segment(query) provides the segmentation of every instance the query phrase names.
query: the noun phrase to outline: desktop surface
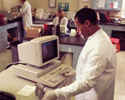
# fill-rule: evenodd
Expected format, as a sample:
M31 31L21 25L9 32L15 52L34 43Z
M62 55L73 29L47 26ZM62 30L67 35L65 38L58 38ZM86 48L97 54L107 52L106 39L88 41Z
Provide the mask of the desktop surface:
M84 46L87 40L87 38L84 39L80 37L74 37L68 36L70 37L62 36L60 37L59 38L59 43L62 44L73 45L80 46Z
M14 71L14 67L12 66L2 72L0 74L0 91L3 91L8 92L12 94L16 97L16 100L39 100L37 96L35 95L35 91L29 96L22 96L17 94L17 92L21 90L25 85L35 86L35 82L24 79L19 77L15 75ZM69 78L65 79L65 81L64 81L57 87L56 88L62 87L66 85L67 83L71 83L72 82L72 78L71 77L67 77ZM70 100L69 98L65 99L63 98L59 98L56 100ZM50 88L46 87L48 91L49 90L54 88Z
M60 36L59 39L59 43L62 44L71 45L80 46L84 46L87 40L87 38L84 39L80 37L76 37L66 36ZM33 39L30 38L24 38L24 40L29 41Z
M17 77L14 72L13 66L11 66L11 67L0 73L0 91L3 91L8 92L12 94L16 97L16 100L38 100L38 98L39 97L35 96L35 91L29 96L23 97L25 96L17 95L17 92L21 90L25 85L29 85L33 86L36 84L33 82L29 81L22 78Z
M43 67L39 68L28 65L24 65L20 64L16 65L12 65L14 66L14 71L15 75L16 75L25 79L27 79L31 81L38 82L46 86L51 87L53 88L58 86L62 81L66 79L66 77L65 76L61 74L61 72L67 69L71 69L71 67L67 67L67 66L61 63L61 61L55 60L55 61L48 65L46 65Z
M49 20L42 20L36 19L32 22L35 24L44 24L52 22L52 20L47 19Z

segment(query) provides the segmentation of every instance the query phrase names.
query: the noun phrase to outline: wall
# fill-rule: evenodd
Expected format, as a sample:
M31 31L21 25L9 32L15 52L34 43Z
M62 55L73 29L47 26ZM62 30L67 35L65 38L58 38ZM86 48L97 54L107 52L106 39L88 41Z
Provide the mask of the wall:
M122 10L117 12L113 11L115 12L111 11L113 12L110 12L110 16L113 17L113 16L116 17L121 17L123 11L124 13L125 11L125 0L123 0L122 6Z
M2 0L0 0L0 11L1 11L3 7L2 8L3 4L2 6Z
M80 9L84 7L86 7L91 8L92 2L92 0L90 0L86 2L82 2L82 0L79 0L79 4L78 9Z
M89 2L82 2L82 0L56 0L56 8L49 8L48 5L48 1L50 0L27 0L31 3L32 9L37 8L44 8L45 10L45 12L57 12L58 8L58 2L64 2L69 3L69 11L77 11L82 8L86 6L90 7L91 9L92 1L92 0L87 1ZM10 10L10 8L19 4L19 0L0 0L0 11L3 10ZM111 16L120 17L123 11L125 12L125 0L123 0L122 10L120 11L110 11L110 16L113 17ZM107 11L102 11L103 13L107 13Z
M1 9L6 10L10 10L11 7L16 6L20 3L19 2L18 0L2 0L3 2L3 8Z
M49 9L48 4L48 0L36 0L38 1L34 0L28 0L30 3L32 7L32 9L37 8L44 8L45 12L56 10L55 8Z
M78 7L78 3L80 3L76 0L56 0L56 8L49 8L48 5L48 1L50 0L36 0L38 1L34 0L28 0L31 4L32 5L32 9L37 8L44 8L45 10L45 12L57 12L58 8L58 2L62 2L69 3L69 11L77 11Z
M123 6L122 4L122 10L120 11L110 11L109 12L109 16L112 17L120 18L123 11L124 13L125 11L125 0L123 0L123 4L122 2ZM89 2L83 3L82 0L79 0L79 9L83 8L83 7L87 6L91 8L92 4L92 0L89 0ZM105 14L109 11L107 11L99 11Z
M11 7L16 6L19 4L19 0L0 0L0 11L10 10Z

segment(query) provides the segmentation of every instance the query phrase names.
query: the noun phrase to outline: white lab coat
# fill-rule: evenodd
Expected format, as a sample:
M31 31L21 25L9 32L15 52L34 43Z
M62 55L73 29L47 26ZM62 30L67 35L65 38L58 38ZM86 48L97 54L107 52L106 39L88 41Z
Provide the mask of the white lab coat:
M29 2L27 1L25 1L20 12L19 11L19 16L22 16L23 22L23 27L25 28L26 27L30 27L32 24L32 19L31 6Z
M109 38L105 32L101 29L99 29L96 33L89 37L84 47L83 48L79 57L76 69L76 81L70 85L62 88L58 89L55 90L56 94L58 97L61 96L68 97L76 95L76 100L113 100L114 88L115 77L116 59L116 51L111 42Z
M66 29L67 32L68 28L67 26L68 24L68 19L65 17L62 18L60 22L60 24L59 23L59 17L55 17L53 21L54 26L53 30L53 34L58 34L55 32L57 32L56 28L57 30L57 25L62 25L64 25Z
M66 27L68 23L68 19L65 17L64 16L61 20L60 25L66 25ZM58 25L59 23L59 17L55 17L53 21L53 23L54 25Z

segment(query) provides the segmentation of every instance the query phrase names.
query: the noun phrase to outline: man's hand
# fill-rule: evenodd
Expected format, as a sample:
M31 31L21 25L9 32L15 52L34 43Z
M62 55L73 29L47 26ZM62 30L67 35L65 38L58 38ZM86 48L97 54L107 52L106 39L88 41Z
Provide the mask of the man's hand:
M44 95L42 100L56 100L57 98L57 97L54 90L53 90L46 92Z
M76 71L72 69L67 69L60 74L62 74L67 77L68 76L75 76L76 75Z

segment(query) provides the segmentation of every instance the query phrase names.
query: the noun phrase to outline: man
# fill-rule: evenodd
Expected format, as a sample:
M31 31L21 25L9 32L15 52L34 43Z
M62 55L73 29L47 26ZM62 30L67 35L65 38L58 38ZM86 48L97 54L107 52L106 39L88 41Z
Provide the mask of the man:
M18 15L18 16L22 16L23 22L23 27L25 28L26 27L30 27L32 24L32 18L31 7L30 3L26 0L20 0L20 1L23 5L21 10Z
M58 10L57 16L54 18L53 23L55 25L65 25L67 28L68 20L65 16L65 14L63 10Z
M26 0L20 0L20 1L23 5L21 10L18 14L16 13L13 15L18 17L22 16L23 24L23 28L28 27L30 27L32 24L32 18L31 7L30 3ZM15 42L17 42L18 38L17 37L17 32L13 32L13 30L8 30L8 44L7 48L10 49L10 44L11 44ZM25 32L24 30L24 34L27 34Z
M76 81L69 85L53 91L49 91L45 93L42 100L56 100L56 98L61 97L65 97L65 98L73 96L77 96L75 100L113 100L114 88L115 75L116 59L116 51L111 42L109 38L105 32L99 27L97 23L97 19L96 12L93 10L89 8L83 8L76 13L75 18L75 22L77 26L78 29L85 38L89 38L88 39L82 50L80 55L78 61L76 68L76 72L72 70L68 70L63 73L66 76L76 75Z
M53 33L60 36L60 32L63 33L65 33L68 29L67 24L68 26L68 19L67 19L63 10L58 10L58 11L55 18L53 20L54 27L53 28ZM58 31L59 31L59 32L58 33Z

